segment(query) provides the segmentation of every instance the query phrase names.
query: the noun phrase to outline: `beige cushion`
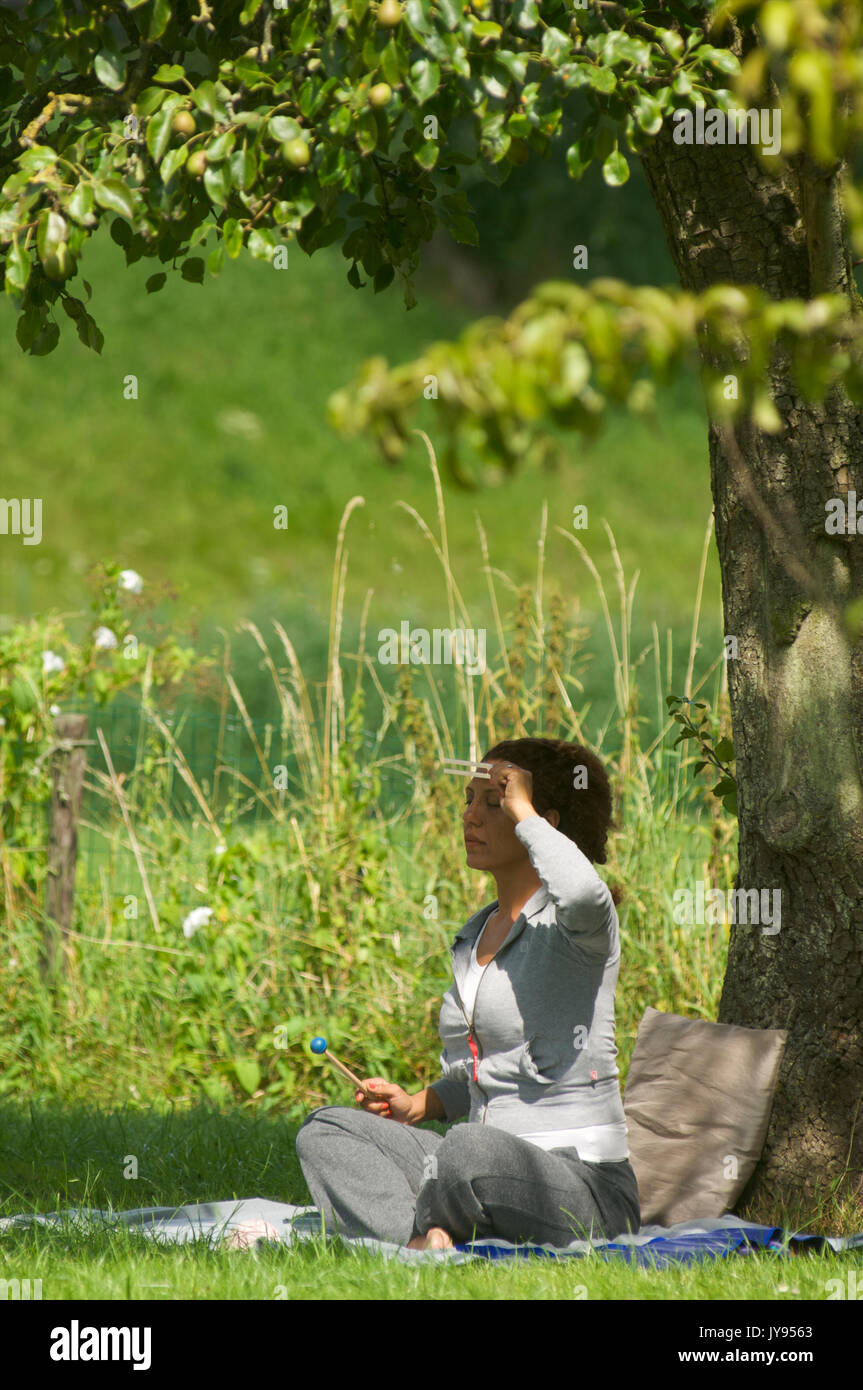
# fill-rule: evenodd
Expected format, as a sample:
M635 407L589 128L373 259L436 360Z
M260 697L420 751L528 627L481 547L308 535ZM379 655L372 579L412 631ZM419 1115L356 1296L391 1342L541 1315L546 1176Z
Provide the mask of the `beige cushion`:
M751 1176L763 1148L778 1074L788 1034L782 1029L760 1030L681 1017L648 1007L642 1017L627 1077L623 1102L629 1135L631 1161L639 1186L642 1225L655 1224L666 1226L696 1218L720 1216L731 1210Z

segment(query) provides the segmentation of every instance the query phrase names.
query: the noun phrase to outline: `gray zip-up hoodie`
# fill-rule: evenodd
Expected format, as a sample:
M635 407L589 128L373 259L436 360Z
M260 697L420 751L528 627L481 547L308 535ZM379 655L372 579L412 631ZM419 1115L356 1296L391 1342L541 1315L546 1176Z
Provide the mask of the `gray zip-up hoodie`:
M454 983L444 997L440 1015L442 1077L431 1085L440 1097L448 1123L463 1117L517 1134L626 1122L619 1087L614 1036L614 998L620 959L618 919L609 888L576 844L539 815L515 823L515 834L525 846L543 885L529 900L480 980L471 1020L465 1015L460 996L474 943L497 902L474 913L454 939L451 949Z

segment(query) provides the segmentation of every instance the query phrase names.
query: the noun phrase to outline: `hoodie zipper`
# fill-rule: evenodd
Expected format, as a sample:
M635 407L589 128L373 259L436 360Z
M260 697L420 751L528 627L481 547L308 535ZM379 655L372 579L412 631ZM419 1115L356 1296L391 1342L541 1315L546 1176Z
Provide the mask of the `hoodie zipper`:
M503 944L484 968L477 987L471 1016L468 1020L459 994L459 1007L468 1026L468 1043L473 1059L474 1082L485 1098L485 1104L481 1123L485 1123L485 1116L488 1106L488 1095L478 1084L478 1069L479 1061L482 1055L473 1031L478 995L486 972L503 947ZM488 917L480 935L484 932Z
M488 1105L488 1095L478 1084L478 1071L479 1061L482 1055L478 1045L478 1041L475 1037L473 1031L478 993L487 970L491 962L484 968L478 984L471 1017L469 1020L460 1001L461 1011L468 1025L468 1043L473 1059L473 1079L484 1098L484 1105L482 1123L485 1123L485 1115Z

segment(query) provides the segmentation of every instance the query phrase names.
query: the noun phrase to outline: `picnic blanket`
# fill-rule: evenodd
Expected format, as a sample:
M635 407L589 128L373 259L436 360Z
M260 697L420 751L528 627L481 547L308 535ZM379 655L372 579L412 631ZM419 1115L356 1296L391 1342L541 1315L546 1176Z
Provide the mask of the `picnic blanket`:
M728 1214L721 1217L684 1221L667 1228L656 1225L643 1226L637 1234L620 1235L613 1239L575 1240L565 1248L542 1245L516 1245L499 1237L479 1239L444 1250L417 1250L374 1239L327 1236L328 1241L336 1240L348 1247L365 1248L387 1258L413 1263L462 1263L476 1258L505 1259L521 1257L580 1258L595 1250L603 1260L622 1259L633 1265L656 1268L733 1255L746 1255L760 1249L784 1256L823 1250L841 1251L863 1248L863 1233L845 1237L789 1234L779 1228L759 1225ZM165 1243L183 1243L197 1239L218 1242L247 1221L265 1220L277 1229L282 1244L322 1237L320 1215L314 1206L298 1206L256 1197L206 1203L112 1211L89 1208L74 1208L46 1214L29 1214L0 1218L0 1232L34 1223L85 1230L110 1226L128 1229Z

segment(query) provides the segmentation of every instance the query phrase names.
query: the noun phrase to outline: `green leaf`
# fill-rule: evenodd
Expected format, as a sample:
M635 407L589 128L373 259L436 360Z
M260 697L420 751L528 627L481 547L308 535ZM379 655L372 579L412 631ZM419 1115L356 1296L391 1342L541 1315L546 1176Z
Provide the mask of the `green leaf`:
M18 158L17 162L20 170L29 174L37 173L57 162L59 155L51 147L38 145L29 148Z
M569 175L576 180L581 178L592 162L593 148L593 139L591 135L580 139L570 146L566 153L566 162Z
M261 1071L259 1063L253 1059L237 1059L234 1063L234 1069L241 1086L250 1096L259 1089L261 1077Z
M473 28L473 32L475 36L481 39L488 38L499 38L503 31L501 25L493 21L484 20L474 23Z
M403 51L394 38L392 38L380 54L380 64L383 77L389 83L394 86L400 83L407 72L407 58Z
M271 118L268 124L267 129L271 138L280 143L302 137L304 133L303 129L294 118L278 115Z
M230 218L225 221L222 227L222 235L226 253L232 259L239 257L243 244L243 232L239 222L236 218Z
M208 166L205 170L203 180L206 191L211 201L217 206L222 207L226 206L230 192L230 170L228 164L222 163L212 167Z
M68 227L65 219L61 214L46 208L40 212L37 227L37 251L40 259L44 264L46 257L55 253L60 245L66 242L68 234Z
M394 267L388 263L384 263L374 276L373 283L374 291L376 294L387 288L392 282L394 278Z
M147 148L155 164L160 164L168 147L172 134L172 120L183 99L181 95L176 93L169 93L161 107L148 121L146 135Z
M603 179L609 186L619 186L625 183L630 175L629 165L625 157L619 150L615 149L608 155L602 166Z
M60 333L59 324L52 320L47 320L31 345L29 351L32 356L45 356L52 352L56 347L59 341Z
M273 86L273 80L249 57L244 56L236 60L234 64L234 72L236 79L240 82L250 91L257 90L264 86ZM236 115L238 119L243 113L237 112Z
M11 241L18 225L20 214L17 204L5 208L0 211L0 241L5 242Z
M695 56L707 62L720 71L727 74L737 75L740 71L740 63L736 56L727 49L721 49L708 45L702 45L695 50Z
M572 48L572 40L568 35L553 27L548 27L543 35L542 50L543 56L556 66L560 63L563 57L568 55Z
M169 0L153 0L153 8L146 37L150 42L162 36L172 16Z
M617 83L616 75L610 67L589 65L585 68L589 85L601 93L608 94L616 89Z
M70 217L81 225L91 225L93 221L94 193L92 182L84 182L77 185L65 205Z
M312 46L317 34L315 18L312 7L300 6L296 17L291 27L290 36L290 47L292 54L297 55L304 53Z
M414 157L423 169L429 171L434 168L439 156L439 147L434 141L428 140L423 140L420 144L418 148L414 153Z
M167 280L167 276L165 272L158 272L147 279L145 283L145 289L148 294L157 292L163 288Z
M191 94L192 99L198 108L211 117L215 116L219 105L215 85L211 80L203 80Z
M460 243L479 246L479 239L477 230L473 222L468 216L448 214L442 217L442 221L456 241Z
M120 246L125 248L131 243L134 234L128 222L121 218L117 218L112 221L110 229L110 235L113 241Z
M515 82L520 85L524 84L527 67L527 56L504 49L495 54L496 64L504 69ZM533 83L527 85L523 94L529 104L534 96L538 91L538 84Z
M95 56L94 65L94 71L101 84L117 92L125 85L126 77L126 63L121 54L107 50L103 50Z
M219 135L206 146L206 151L208 163L215 164L228 157L232 151L236 142L236 134L232 131L228 131Z
M187 257L183 262L181 268L181 277L188 282L202 284L204 277L204 260L200 257L192 256L194 257Z
M243 190L251 188L258 176L258 155L254 145L244 145L243 149L234 153L230 159L231 178L233 186Z
M724 736L716 745L715 750L716 757L722 761L726 761L734 759L734 746L732 740Z
M20 245L13 241L6 254L5 279L5 288L7 293L16 293L25 290L31 271L31 263L29 257Z
M254 228L249 234L246 244L250 253L255 259L272 260L275 247L275 236L269 228Z
M462 6L456 3L455 0L437 0L437 9L445 25L448 30L454 30L458 25L461 18L461 14Z
M662 110L657 100L646 93L641 93L635 107L635 115L638 126L649 135L655 135L660 129L663 122Z
M155 83L170 84L174 84L182 80L186 75L185 70L181 64L162 64L154 74L152 79Z
M42 319L39 310L31 307L19 316L16 326L16 338L22 350L28 352L41 329ZM13 693L15 686L16 682L13 682Z
M208 257L207 264L207 268L210 274L214 276L218 275L223 266L225 257L225 249L223 245L219 244L212 249Z
M425 59L420 59L412 65L408 79L408 85L417 102L421 105L437 92L440 85L440 68L436 62Z
M728 777L723 777L713 788L713 794L721 797L726 795L730 792L736 792L736 781Z
M354 123L355 135L358 147L362 155L369 155L376 149L378 133L377 120L374 111L367 111L362 113Z
M512 8L515 19L519 29L526 31L534 28L540 23L540 17L536 0L514 0Z
M675 57L679 57L684 51L684 42L682 38L676 31L665 29L659 29L655 32L657 38L665 48L668 53Z
M79 339L84 345L100 354L104 345L104 336L90 315L85 311L76 318L76 327ZM107 673L103 673L107 684Z
M130 190L124 182L118 178L110 178L103 180L94 180L93 188L96 201L101 207L115 212L131 220L134 216L134 204Z
M135 106L138 116L142 118L149 118L161 106L168 94L164 88L156 87L148 87L139 94Z
M161 162L159 168L160 176L164 183L168 182L180 167L186 163L188 156L188 147L186 143L169 150Z

